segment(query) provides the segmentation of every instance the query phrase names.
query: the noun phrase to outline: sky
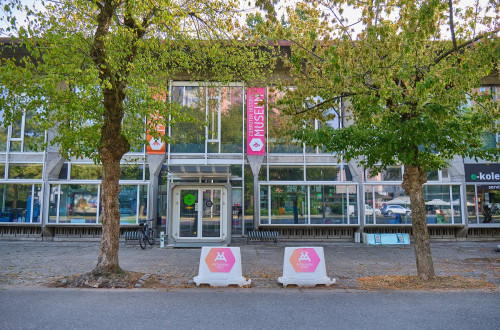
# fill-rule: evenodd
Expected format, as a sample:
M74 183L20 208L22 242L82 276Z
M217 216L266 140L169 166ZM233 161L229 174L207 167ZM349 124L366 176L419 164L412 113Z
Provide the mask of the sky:
M0 37L6 37L11 35L3 30L9 25L5 22L5 14L3 10L4 5L11 3L14 0L0 0ZM31 7L35 6L35 8L39 10L43 9L42 2L41 0L20 0L25 4ZM360 12L350 11L346 11L344 15L348 17L350 22L354 22L358 20L360 16ZM18 11L16 15L17 21L20 25L24 23L26 18L23 12ZM240 0L241 4L242 2L241 8L246 10L246 12L251 10L252 6L249 6L249 0ZM476 0L459 0L460 6L470 6L475 4ZM480 5L483 6L489 1L487 0L479 0ZM283 11L282 9L278 7L278 16L280 16ZM297 0L288 0L289 3L297 2ZM45 0L46 2L50 2L50 0ZM356 29L356 26L353 27Z

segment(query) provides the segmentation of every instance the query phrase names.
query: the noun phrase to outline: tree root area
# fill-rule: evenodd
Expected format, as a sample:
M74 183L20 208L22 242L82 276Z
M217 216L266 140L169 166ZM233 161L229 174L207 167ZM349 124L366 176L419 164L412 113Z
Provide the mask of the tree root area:
M80 288L133 288L144 273L132 272L122 270L115 272L101 272L95 270L91 272L58 279L48 286L55 287Z

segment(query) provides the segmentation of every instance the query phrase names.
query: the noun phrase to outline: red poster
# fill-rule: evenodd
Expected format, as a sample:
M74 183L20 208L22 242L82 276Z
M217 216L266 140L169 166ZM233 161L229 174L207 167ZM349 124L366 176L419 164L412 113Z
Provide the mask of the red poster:
M148 130L147 137L147 142L148 140L147 149L147 154L165 154L166 152L166 147L165 142L161 139L156 139L151 136ZM165 135L165 126L161 124L156 124L158 121L158 117L154 117L148 122L148 126L152 125L156 125L156 131L161 135Z

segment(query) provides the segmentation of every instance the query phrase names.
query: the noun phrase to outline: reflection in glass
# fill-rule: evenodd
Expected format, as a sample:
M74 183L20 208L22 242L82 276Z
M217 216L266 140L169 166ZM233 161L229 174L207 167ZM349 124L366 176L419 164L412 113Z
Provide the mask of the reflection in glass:
M137 211L137 189L138 189L136 185L122 185L118 198L119 198L120 210L120 223L124 224L125 223L131 224L135 224L137 220L136 221Z
M306 169L306 181L340 181L341 179L340 172L341 174L340 166L308 166Z
M9 164L9 179L42 179L43 164L29 163L21 163L17 164L11 163L13 164Z
M171 152L176 153L205 153L205 129L204 125L205 121L206 105L206 93L204 87L192 86L181 87L176 86L172 88L174 102L177 102L183 112L189 119L185 121L178 122L172 125L172 137L174 141L171 147Z
M208 189L202 191L203 198L202 211L202 237L220 237L221 235L221 194L221 190L214 190Z
M401 166L390 166L386 168L388 169L383 170L378 174L375 175L370 172L370 170L366 170L367 177L367 181L402 181L402 170Z
M31 222L35 223L40 222L40 211L41 207L40 203L41 197L41 185L23 184L0 184L1 203L2 202L0 211L0 222Z
M283 97L283 92L269 90L268 93L269 98L268 121L268 135L267 140L269 148L269 153L303 153L303 145L297 140L293 138L293 132L297 130L298 128L296 124L292 124L293 122L290 117L285 115L278 109L277 104L278 100Z
M241 153L243 149L243 91L242 87L223 87L222 90L221 117L221 153Z
M303 166L269 166L269 181L304 181L304 176L303 172L304 170ZM263 172L265 171L260 171Z
M271 224L305 224L307 221L307 186L289 185L284 186L270 186L271 216Z
M102 178L102 165L86 164L77 164L73 163L71 166L71 179L80 180L98 180Z
M190 190L185 190L183 188L180 192L180 202L179 233L179 237L198 237L198 190L194 189Z
M61 185L60 190L59 219L59 223L85 224L96 223L97 218L98 196L98 185ZM54 198L51 197L51 201L56 199L54 195Z
M466 187L467 203L467 213L468 223L476 223L478 222L477 215L477 208L476 199L475 186L473 185L467 185Z

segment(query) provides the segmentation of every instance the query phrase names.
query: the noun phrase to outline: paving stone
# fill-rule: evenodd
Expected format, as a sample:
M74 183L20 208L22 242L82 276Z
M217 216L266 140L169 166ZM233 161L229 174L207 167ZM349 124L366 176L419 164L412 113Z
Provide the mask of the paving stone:
M380 275L413 275L417 274L413 246L369 246L357 243L281 242L277 244L269 243L249 243L237 242L232 246L239 246L241 250L243 276L252 280L252 287L279 288L277 278L282 276L283 259L285 246L323 246L328 276L337 279L336 288L357 289L356 280L361 277ZM36 286L42 285L57 278L85 273L91 270L96 265L100 242L53 242L0 240L0 288L11 285ZM136 246L122 244L120 245L119 258L120 266L126 270L146 273L141 279L144 283L151 274L164 276L171 286L192 286L192 280L198 273L200 249L173 249L161 248L157 245L143 250ZM495 252L498 242L432 242L431 246L436 274L440 276L458 275L484 279L500 286L500 253Z

